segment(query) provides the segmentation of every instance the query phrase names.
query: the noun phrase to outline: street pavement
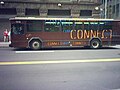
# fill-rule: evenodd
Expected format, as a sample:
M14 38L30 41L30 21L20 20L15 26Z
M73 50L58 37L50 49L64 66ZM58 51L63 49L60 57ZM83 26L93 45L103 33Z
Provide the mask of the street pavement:
M59 49L46 49L38 50L20 49L16 49L8 47L8 43L1 43L0 52L0 90L120 90L120 49L119 45L114 47L98 49L94 50L94 49L81 48Z
M48 64L30 65L6 65L0 66L0 90L119 90L120 88L120 62L100 62L98 63L74 63L64 64L66 63L60 64Z

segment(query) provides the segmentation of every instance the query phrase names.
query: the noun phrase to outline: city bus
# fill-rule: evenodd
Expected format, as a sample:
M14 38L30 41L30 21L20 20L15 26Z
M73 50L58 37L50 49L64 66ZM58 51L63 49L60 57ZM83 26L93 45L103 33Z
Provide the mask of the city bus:
M43 48L50 48L59 47L57 48L64 47L81 47L88 46L91 48L95 49L100 48L104 46L108 46L120 44L120 21L115 20L111 19L96 19L90 18L86 19L78 18L45 18L27 17L13 17L15 18L10 18L11 26L11 42L10 46L12 47L19 48L28 48L36 50Z

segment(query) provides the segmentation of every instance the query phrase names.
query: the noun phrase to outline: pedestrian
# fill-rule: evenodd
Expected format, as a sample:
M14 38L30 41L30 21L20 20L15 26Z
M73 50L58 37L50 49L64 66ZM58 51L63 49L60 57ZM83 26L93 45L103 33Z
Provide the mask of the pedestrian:
M4 36L4 42L8 41L8 30L6 29L3 34Z
M8 34L8 41L11 42L11 31L9 31Z

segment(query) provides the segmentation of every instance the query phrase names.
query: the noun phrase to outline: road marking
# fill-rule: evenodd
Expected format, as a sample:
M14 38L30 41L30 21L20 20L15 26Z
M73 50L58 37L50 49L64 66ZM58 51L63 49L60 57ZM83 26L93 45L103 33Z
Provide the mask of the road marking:
M120 58L116 58L112 59L98 59L84 60L63 60L49 61L26 61L12 62L13 61L9 62L0 62L0 66L3 65L29 65L42 64L57 64L64 63L62 64L67 63L91 63L104 62L120 62Z
M56 51L15 51L15 53L44 53L51 52L49 53L54 52Z

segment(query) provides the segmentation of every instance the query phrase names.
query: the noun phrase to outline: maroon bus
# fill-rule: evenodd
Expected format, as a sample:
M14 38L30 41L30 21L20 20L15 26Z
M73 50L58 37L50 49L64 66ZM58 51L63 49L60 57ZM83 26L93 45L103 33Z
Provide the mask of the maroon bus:
M11 42L10 46L12 47L23 48L39 49L43 48L62 47L72 47L89 46L94 49L99 48L103 46L108 46L120 44L120 21L115 20L111 19L92 19L70 18L44 18L26 17L17 17L13 18L10 18L11 24Z

